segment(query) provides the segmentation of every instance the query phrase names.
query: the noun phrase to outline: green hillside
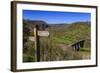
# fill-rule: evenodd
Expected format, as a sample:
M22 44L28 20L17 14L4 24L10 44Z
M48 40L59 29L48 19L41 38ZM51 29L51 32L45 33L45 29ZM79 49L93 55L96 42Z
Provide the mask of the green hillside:
M86 39L88 42L90 39L90 30L91 32L90 28L90 24L87 22L79 22L75 23L62 25L60 25L56 26L58 25L54 26L54 25L50 27L49 31L50 31L53 37L52 36L53 41L57 43L69 44L79 41L77 40Z
M47 24L47 23L43 21L39 21L37 24L38 26L40 25L42 30L42 24L46 26L48 25L49 27L46 28L46 31L49 31L50 35L47 37L40 37L40 47L41 55L40 60L43 61L53 61L70 60L77 60L90 59L91 47L90 48L91 44L90 46L91 39L90 36L91 38L91 26L90 22L77 22L70 24ZM35 62L36 60L35 54L36 56L35 46L34 42L31 41L27 38L30 36L34 36L33 32L34 26L35 24L36 26L36 21L32 21L24 20L23 25L24 26L23 29L24 34L23 37L23 62ZM73 50L73 47L72 49L71 44L75 43L81 40L83 39L85 40L84 47L85 48L81 48L80 51L77 52Z

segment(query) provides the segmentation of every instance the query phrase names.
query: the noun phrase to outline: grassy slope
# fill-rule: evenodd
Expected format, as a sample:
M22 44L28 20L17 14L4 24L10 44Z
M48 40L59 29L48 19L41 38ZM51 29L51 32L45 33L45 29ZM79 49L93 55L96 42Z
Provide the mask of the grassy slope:
M51 30L50 30L53 37L52 40L53 38L56 43L70 44L82 39L90 39L90 25L78 23L72 23L74 24L60 26L59 28L58 26L52 27L51 25Z
M50 37L45 37L47 38L42 37L40 38L41 40L41 61L59 60L70 60L74 59L72 60L79 59L86 59L88 58L89 60L90 54L90 25L88 23L80 22L76 22L78 23L68 24L70 25L65 24L61 25L52 25L52 26L48 28L48 30L50 33ZM85 46L80 52L74 52L68 49L68 50L63 51L61 47L58 46L62 44L65 45L69 45L76 42L77 41L82 39L86 39ZM33 57L32 56L29 52L28 54L26 53L28 52L24 53L23 59L25 59L24 62L28 62L29 61L31 62L35 61L35 58ZM34 51L34 48L31 49L30 47L31 45L32 44L31 42L30 46L26 45L26 46L30 48L30 50L32 50L33 49ZM31 52L32 52L32 51L28 51ZM32 54L34 55L33 52Z
M82 48L80 52L78 54L79 55L82 55L82 58L85 59L89 59L90 57L90 24L86 23L72 23L74 24L64 25L58 26L60 25L56 26L58 25L54 26L51 26L51 31L50 29L52 36L51 38L54 39L52 41L54 45L53 46L59 45L62 44L69 45L78 41L82 39L83 39L87 40L85 42L84 48ZM77 54L74 54L76 55L77 57Z

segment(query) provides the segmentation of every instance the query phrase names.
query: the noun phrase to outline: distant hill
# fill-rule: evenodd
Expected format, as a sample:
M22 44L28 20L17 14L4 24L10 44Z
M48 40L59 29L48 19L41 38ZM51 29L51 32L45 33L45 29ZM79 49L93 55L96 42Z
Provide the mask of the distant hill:
M44 21L38 20L23 20L24 25L25 24L28 24L28 26L30 29L34 27L34 25L38 25L39 26L39 30L44 30L47 26L48 28L48 24Z

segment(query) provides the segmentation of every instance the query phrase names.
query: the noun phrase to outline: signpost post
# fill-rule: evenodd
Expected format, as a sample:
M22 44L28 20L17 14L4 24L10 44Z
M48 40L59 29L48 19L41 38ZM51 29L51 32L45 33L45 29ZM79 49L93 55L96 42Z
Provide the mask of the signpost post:
M36 42L35 40L36 52L36 61L39 62L40 62L40 43L38 33L38 27L39 26L35 25L34 31Z

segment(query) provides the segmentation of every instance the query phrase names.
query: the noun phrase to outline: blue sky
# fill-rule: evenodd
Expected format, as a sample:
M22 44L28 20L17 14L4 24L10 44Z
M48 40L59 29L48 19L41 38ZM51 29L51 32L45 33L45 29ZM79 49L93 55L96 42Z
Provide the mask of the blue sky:
M23 19L34 20L41 20L45 21L50 24L51 22L51 24L64 23L70 23L77 22L80 21L78 22L83 21L84 22L92 20L91 19L91 13L86 13L72 12L63 12L49 11L45 11L31 10L23 10Z

